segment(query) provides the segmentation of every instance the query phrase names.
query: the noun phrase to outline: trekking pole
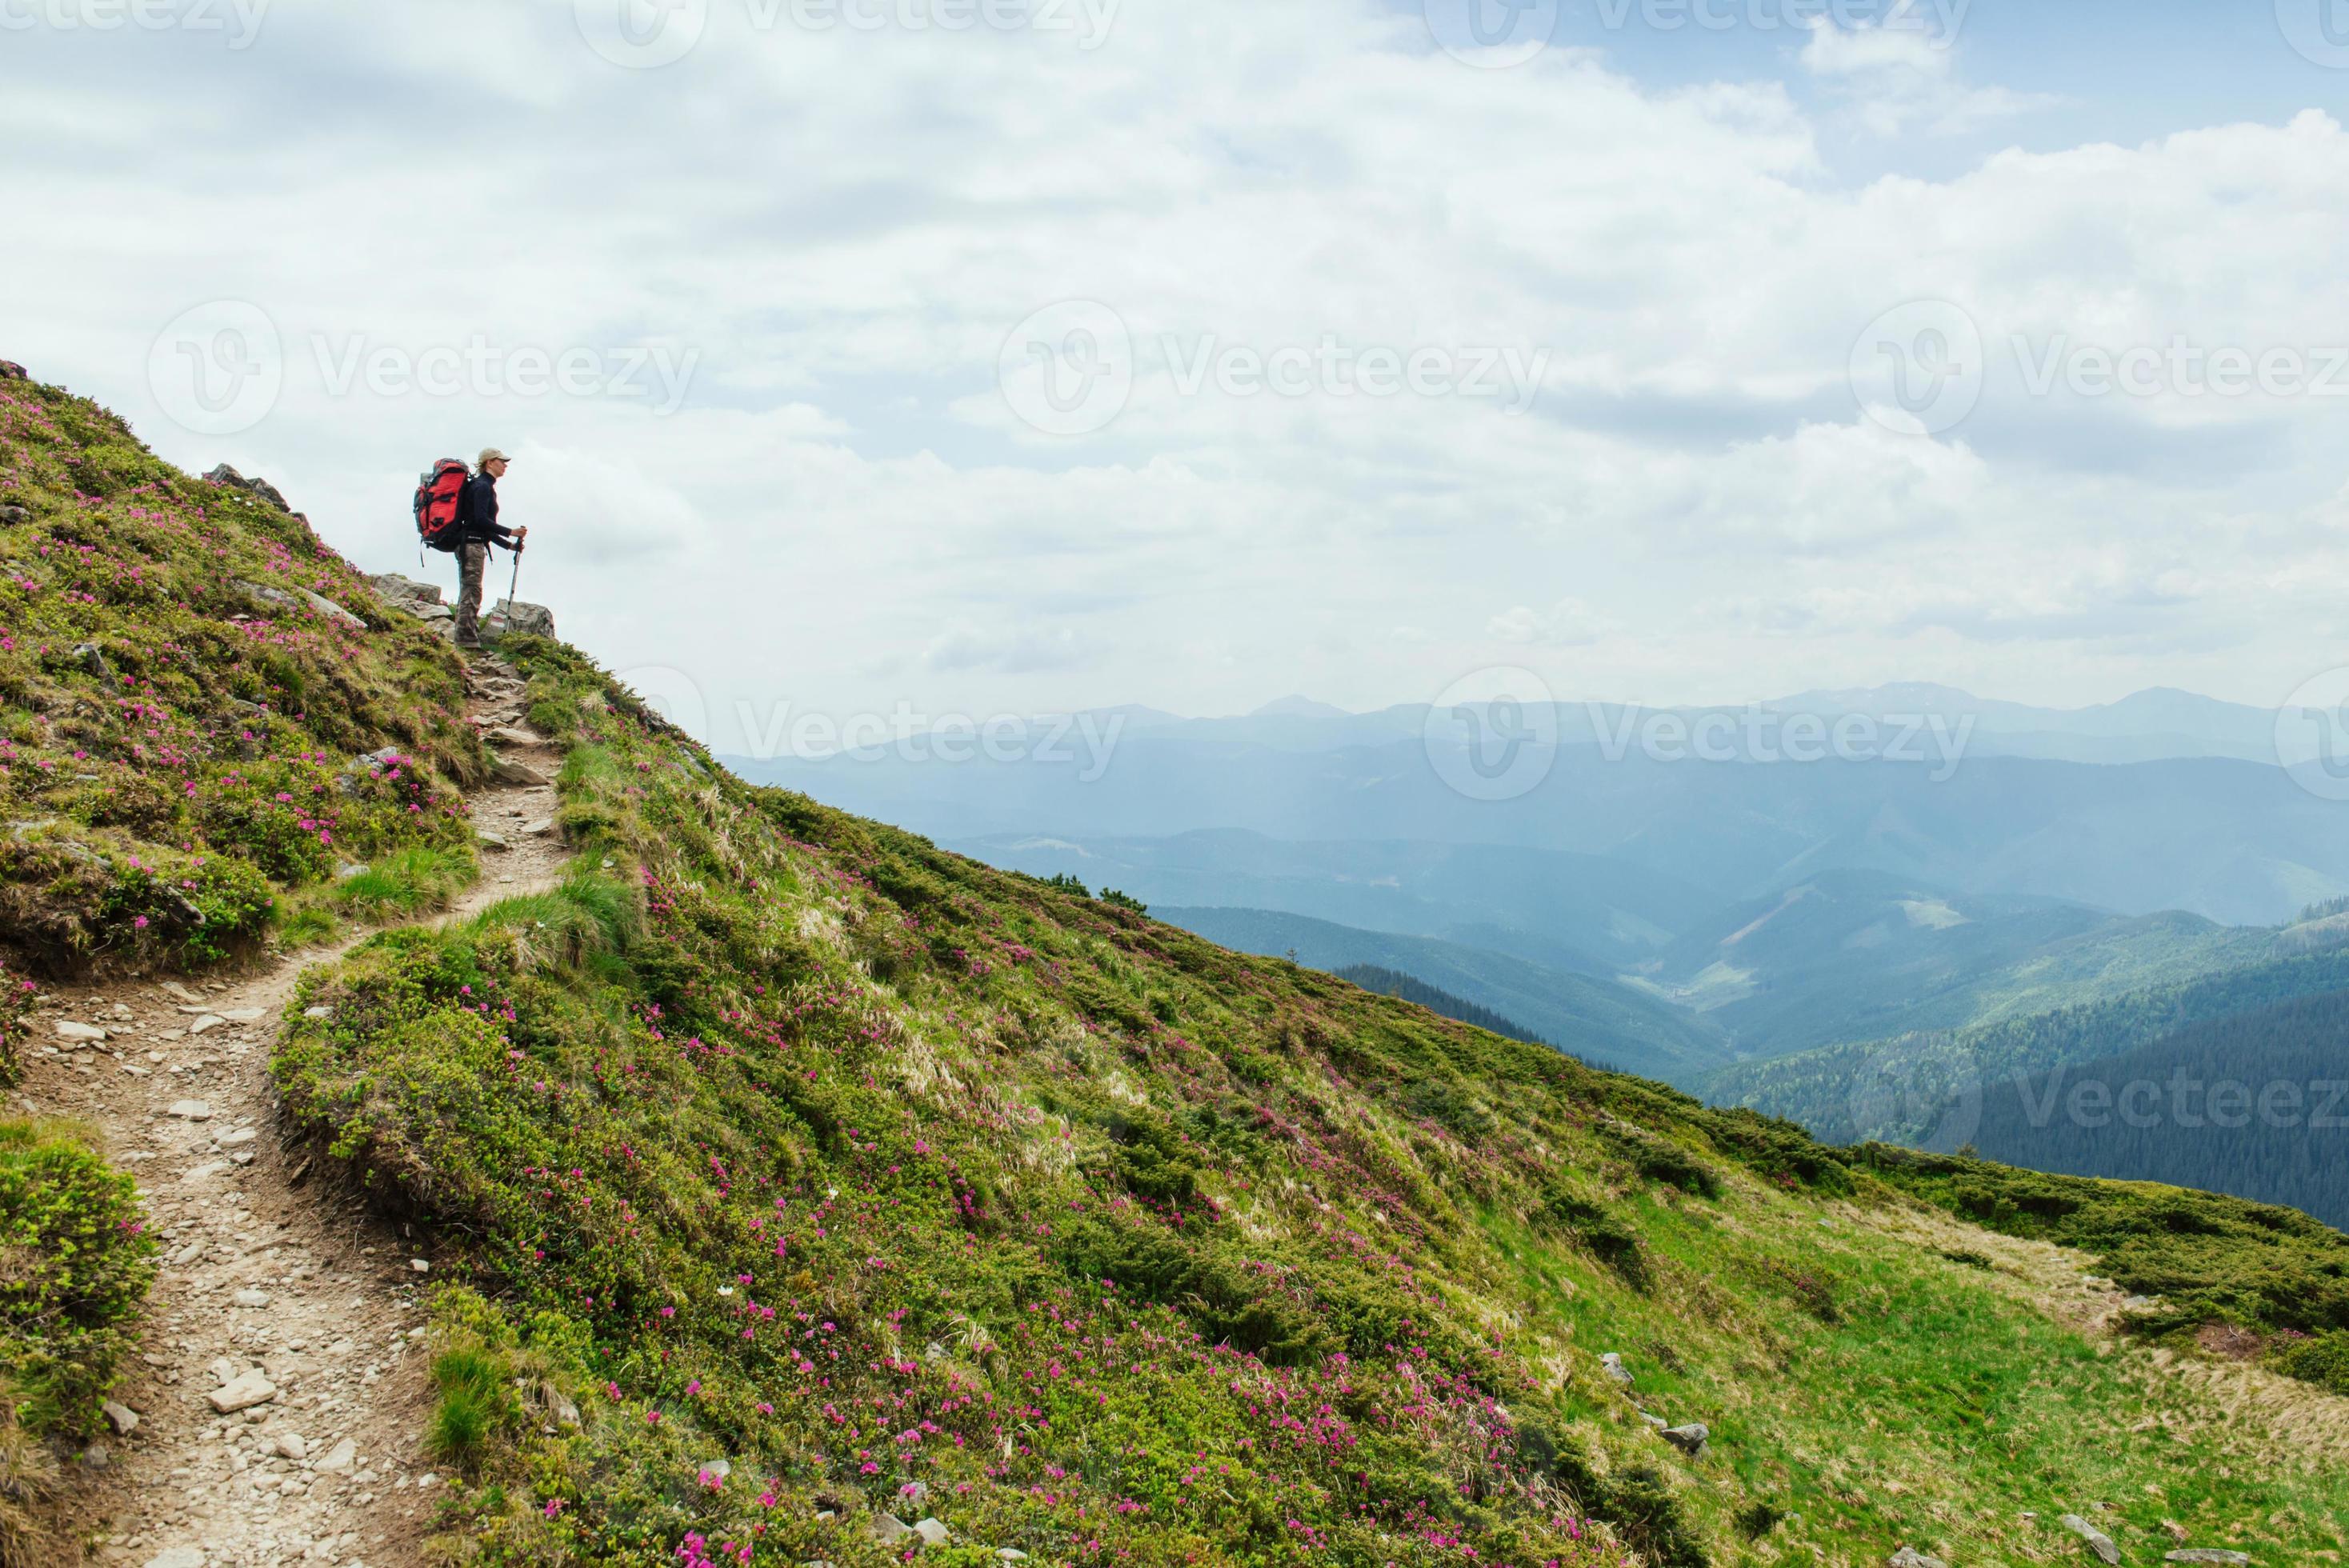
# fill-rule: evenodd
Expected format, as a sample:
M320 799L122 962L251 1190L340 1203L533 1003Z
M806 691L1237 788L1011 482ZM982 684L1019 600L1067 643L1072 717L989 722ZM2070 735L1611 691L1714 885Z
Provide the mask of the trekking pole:
M512 606L516 603L515 595L518 583L518 577L521 550L517 549L513 552L512 570L507 603L511 613Z

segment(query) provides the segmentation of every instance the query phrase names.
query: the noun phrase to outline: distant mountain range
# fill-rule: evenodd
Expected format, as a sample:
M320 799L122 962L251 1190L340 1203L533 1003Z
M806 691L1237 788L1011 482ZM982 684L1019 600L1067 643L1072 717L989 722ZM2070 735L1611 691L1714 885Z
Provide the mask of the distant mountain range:
M1237 951L1292 959L1303 966L1334 972L1365 965L1402 973L1510 1019L1552 1045L1590 1062L1656 1078L1687 1080L1729 1059L1721 1032L1701 1020L1617 982L1553 969L1508 955L1431 939L1365 932L1299 916L1248 909L1202 909L1153 906L1152 914Z

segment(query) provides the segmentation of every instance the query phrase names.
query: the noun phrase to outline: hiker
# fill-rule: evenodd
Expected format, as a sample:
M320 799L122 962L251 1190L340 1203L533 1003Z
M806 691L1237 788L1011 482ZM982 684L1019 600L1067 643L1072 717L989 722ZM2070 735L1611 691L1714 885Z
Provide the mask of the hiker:
M465 482L459 510L457 549L460 569L460 583L453 632L459 647L480 648L479 620L485 575L492 545L504 544L520 554L528 529L510 530L499 523L496 483L510 467L510 459L500 449L487 448L480 453L474 475Z

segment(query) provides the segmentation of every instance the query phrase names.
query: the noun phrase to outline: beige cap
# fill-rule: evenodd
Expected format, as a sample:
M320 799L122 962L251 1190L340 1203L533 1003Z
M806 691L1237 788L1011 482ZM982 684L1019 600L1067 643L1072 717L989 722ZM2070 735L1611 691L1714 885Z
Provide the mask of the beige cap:
M510 458L501 449L492 447L483 449L480 454L477 462L477 468L484 468L492 461L511 461Z

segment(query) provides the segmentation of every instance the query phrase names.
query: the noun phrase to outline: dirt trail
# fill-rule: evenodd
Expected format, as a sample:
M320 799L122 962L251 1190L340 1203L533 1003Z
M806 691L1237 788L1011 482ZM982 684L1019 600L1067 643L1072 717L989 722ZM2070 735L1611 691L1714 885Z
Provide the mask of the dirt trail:
M429 1247L374 1218L282 1142L279 1107L266 1071L270 1040L304 967L346 953L356 940L289 955L240 980L64 987L35 1019L35 1056L21 1099L35 1113L65 1115L98 1128L112 1160L136 1174L165 1260L146 1313L144 1355L115 1394L98 1469L78 1467L90 1480L82 1518L107 1522L97 1561L136 1568L269 1568L303 1562L386 1568L415 1563L440 1484L418 1444L429 1401L421 1304L432 1278ZM564 858L553 833L554 789L517 775L474 794L475 826L507 845L482 844L482 876L448 919L553 882ZM468 712L502 758L551 778L558 754L522 727L518 681L494 657L476 657ZM78 1046L55 1035L61 1019L105 1028L105 1041Z

